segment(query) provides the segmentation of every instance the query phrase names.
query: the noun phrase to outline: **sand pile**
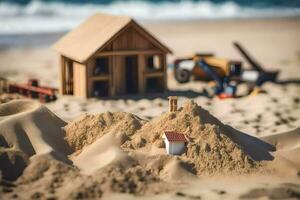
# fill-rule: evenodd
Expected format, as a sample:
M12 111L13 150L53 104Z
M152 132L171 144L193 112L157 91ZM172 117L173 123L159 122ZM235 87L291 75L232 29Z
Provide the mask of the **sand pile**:
M37 154L42 154L52 152L56 152L56 154L67 155L73 152L64 139L64 132L62 128L67 124L44 106L36 102L28 100L16 100L1 105L0 110L0 140L1 146L8 148L13 148L21 151L30 156Z
M23 172L23 171L27 166L29 162L29 159L27 155L20 151L12 149L0 147L0 175L3 180L11 181L15 181Z
M34 197L26 196L30 188L41 187L47 188L47 181L39 182L40 176L44 177L46 171L54 166L51 161L60 162L57 160L61 160L66 163L70 164L72 162L68 159L67 155L72 153L71 149L64 140L64 132L62 128L67 124L55 115L44 106L36 102L27 100L17 100L2 104L1 103L0 110L0 170L3 181L1 182L0 187L3 187L3 192L10 195L14 189L18 193L23 191L24 193L22 198L29 199ZM33 158L39 156L44 157L46 154L51 158L43 162L38 162ZM9 182L17 180L16 185L12 184ZM49 173L49 177L53 178L53 174ZM56 173L57 170L55 168L52 173ZM11 198L18 194L12 194ZM22 184L25 180L26 184ZM22 187L25 185L25 189Z
M19 94L15 93L9 94L11 93L4 93L0 94L0 104L6 103L13 100L20 99L24 99L25 97Z
M10 187L6 187L4 194L3 194L5 198L15 198L17 197L23 199L55 199L56 195L63 197L64 193L68 196L68 188L73 181L80 176L79 170L73 167L55 159L51 154L43 154L39 155L31 156L30 163L23 173L18 179L15 183L15 186Z
M122 146L126 149L138 149L148 145L157 144L162 144L161 138L164 130L172 130L186 134L189 140L186 152L181 157L185 162L193 164L198 175L230 172L243 173L257 167L259 165L252 158L243 151L238 143L232 141L232 140L229 136L234 133L227 133L225 126L208 112L190 100L182 106L177 112L171 113L167 113L147 123ZM136 146L136 141L145 141L140 144Z
M83 149L81 153L72 159L73 163L80 168L84 174L91 174L97 170L105 166L109 165L120 168L129 168L136 164L136 161L129 156L128 153L123 151L119 146L124 142L123 138L120 133L110 132L98 139L92 144Z
M13 101L0 105L0 168L1 172L0 195L9 198L21 197L26 199L37 198L54 198L58 196L64 196L68 199L73 198L100 198L104 193L117 192L123 192L135 194L158 193L170 187L163 185L163 181L154 175L148 170L139 165L127 152L123 151L120 147L137 130L143 126L144 121L133 115L125 113L105 113L100 115L90 116L86 116L79 121L66 126L67 136L62 128L67 124L53 114L45 107L33 101L22 100L20 101ZM73 151L65 140L66 137L71 145L72 143L75 150L83 148L79 155L70 157L74 163L68 158ZM3 181L15 181L15 184L7 183L5 185ZM82 139L82 143L75 142ZM94 176L87 176L84 174L91 174Z
M175 157L176 158L172 158L161 167L162 169L159 173L161 178L164 180L171 182L183 182L187 180L188 181L191 179L193 179L197 177L193 174L196 174L193 164L183 161L182 160L182 159ZM180 177L180 179L177 178Z
M129 193L137 195L156 194L171 190L197 177L196 175L233 173L246 173L258 168L261 164L253 159L253 156L263 154L261 144L237 131L223 124L205 110L193 102L188 102L175 113L166 113L150 121L145 121L134 115L122 112L106 113L95 115L85 115L80 119L67 125L45 107L30 101L14 101L0 106L0 145L5 151L4 158L5 167L10 163L14 163L15 157L22 158L14 168L17 175L13 177L6 174L10 171L1 169L6 180L17 180L15 188L4 189L9 192L4 197L11 197L22 194L23 198L53 198L63 196L67 199L74 198L98 198L110 193ZM166 155L161 137L164 130L172 130L186 134L189 141L185 152L178 156ZM13 156L7 156L9 151L13 151ZM30 163L27 161L30 156ZM24 156L20 155L24 152Z
M275 159L274 160L274 165L277 170L278 171L286 175L300 175L300 156L299 158L300 152L300 128L298 128L291 131L286 132L261 138L265 141L276 146L276 152L274 152ZM288 169L290 170L285 170Z
M177 112L171 113L166 113L148 122L139 118L134 115L122 112L110 113L109 112L97 115L86 115L77 121L70 123L65 127L66 133L66 139L71 147L76 151L85 151L80 155L72 160L76 163L84 163L83 165L79 164L79 166L90 171L85 165L91 166L98 162L103 161L99 166L104 166L112 161L116 157L123 158L124 156L118 156L124 153L115 147L120 146L124 151L131 152L137 151L141 149L145 152L149 152L142 156L149 157L150 151L152 147L159 148L163 148L164 146L162 139L163 130L172 130L186 134L189 140L187 147L186 152L180 156L181 162L189 166L193 165L193 170L188 170L189 172L193 171L198 175L235 172L236 173L245 173L257 168L260 164L252 159L244 150L247 149L242 140L234 136L239 134L233 129L228 128L208 112L190 100L182 106ZM111 144L114 139L107 142L95 141L105 135L112 132L121 135L122 141L115 145ZM150 169L159 177L160 171L164 166L158 167L153 165L149 168L149 164L153 162L149 158L148 163L143 166ZM172 162L169 157L160 162L166 164ZM141 163L140 157L136 157L136 161ZM100 159L104 157L108 157L112 160ZM110 145L103 145L105 143Z
M103 191L108 192L129 193L137 195L154 194L161 193L167 191L170 187L163 181L158 177L154 175L151 171L143 168L142 166L137 165L129 168L121 168L110 166L103 168L103 170L99 171L95 174L95 178L100 184Z
M66 139L71 147L76 151L79 150L88 145L91 144L99 138L108 133L113 131L116 132L122 132L129 136L134 134L137 130L141 128L145 121L134 115L129 113L122 112L118 112L114 113L108 112L96 115L91 115L87 114L85 115L77 121L68 124L65 128L66 135Z
M29 165L25 170L23 174L16 182L17 188L8 188L11 189L15 189L5 193L6 197L12 197L21 194L23 199L41 198L43 199L61 197L59 198L66 199L99 198L110 193L128 193L138 195L160 193L164 191L168 191L169 187L157 177L153 176L150 171L144 169L138 165L128 168L117 167L113 164L108 165L95 173L91 176L85 176L75 167L66 164L57 160L49 154L33 156Z

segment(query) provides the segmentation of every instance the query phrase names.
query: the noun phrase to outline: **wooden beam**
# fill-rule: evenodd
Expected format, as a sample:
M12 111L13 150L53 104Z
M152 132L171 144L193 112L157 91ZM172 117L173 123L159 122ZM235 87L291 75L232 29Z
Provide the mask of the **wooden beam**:
M94 59L92 58L93 59L89 59L86 64L87 68L87 96L89 97L93 97L93 82L90 77L91 77L94 64Z
M164 72L152 72L148 73L145 73L145 75L147 78L150 77L159 77L164 76Z
M109 75L100 75L102 76L97 76L89 77L94 81L104 81L109 80L110 76L109 78Z
M66 76L65 71L65 64L64 57L62 56L60 56L60 85L59 92L62 96L63 95L66 93L65 76Z
M144 76L145 70L145 59L144 55L140 54L138 56L138 84L139 88L138 89L140 94L144 94L146 91L146 87L145 74Z
M109 58L109 86L108 90L109 96L114 96L113 87L114 89L114 81L113 77L114 79L113 72L114 72L113 67L114 60L112 59L114 59L111 55Z
M84 64L79 63L75 62L73 64L73 72L74 76L73 83L73 93L74 95L82 98L86 98L87 85L86 84L87 75L86 72L87 66Z
M88 62L84 65L86 65L85 68L85 78L84 82L85 86L85 95L84 93L86 99L87 98L89 97L88 89L89 91L88 86L89 88L88 81Z
M111 74L111 79L112 87L110 88L111 92L110 94L112 97L116 96L116 87L117 89L116 82L116 75L118 74L115 74L119 72L117 72L116 63L116 58L117 60L116 56L114 56L112 57Z
M162 52L157 50L125 50L123 51L103 51L96 54L96 56L108 56L125 55L132 55L149 54L162 54Z
M164 75L164 92L167 91L168 88L167 83L168 74L167 65L167 54L163 54L161 58L162 60L162 64Z

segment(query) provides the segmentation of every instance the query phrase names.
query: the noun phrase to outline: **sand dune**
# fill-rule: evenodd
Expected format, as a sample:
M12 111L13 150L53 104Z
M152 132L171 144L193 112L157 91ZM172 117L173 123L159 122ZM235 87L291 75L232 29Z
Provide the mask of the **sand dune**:
M191 180L189 179L194 179L198 176L195 175L196 173L192 166L187 164L183 162L176 157L172 159L167 163L166 164L160 173L161 173L161 177L165 180L172 182L187 182ZM177 178L180 177L180 179Z
M85 174L90 174L99 169L107 165L112 165L115 167L124 167L126 168L131 166L136 163L131 157L120 148L121 142L116 136L115 132L110 132L97 140L92 144L83 149L81 153L72 159L75 165L81 169Z
M262 138L265 141L276 146L276 152L274 153L276 158L275 161L276 161L276 165L275 165L280 171L285 173L285 168L290 168L289 173L292 174L298 174L300 170L300 128L297 128L297 129L290 131Z
M64 127L66 133L66 137L67 141L72 148L76 151L80 151L85 147L91 144L104 135L111 132L116 132L123 134L121 133L126 133L123 136L134 134L134 132L142 126L146 122L135 115L129 113L121 112L117 112L113 113L109 112L104 112L106 113L96 114L97 115L86 114Z
M67 199L76 197L96 198L113 193L131 193L136 195L159 194L180 189L198 181L204 176L220 177L230 175L239 176L249 174L258 175L267 173L297 177L299 172L299 129L289 132L263 138L263 140L239 131L223 123L193 101L188 101L177 111L173 113L166 113L148 121L131 114L121 112L86 115L78 120L68 124L56 116L44 106L36 102L25 100L19 100L0 105L1 118L0 125L0 161L3 181L16 181L17 186L13 191L20 194L24 193L25 197L32 198L39 194L46 198L54 195L65 195ZM189 140L186 151L180 156L166 155L161 137L164 130L174 130L185 133ZM42 188L42 193L34 189L28 193L29 188ZM185 197L193 197L192 194ZM179 192L179 196L183 194Z
M244 151L253 159L257 161L269 160L273 160L274 158L271 153L275 151L275 147L273 145L263 141L258 138L247 134L237 130L229 126L224 126L224 131L225 129L228 134L228 135L234 142L238 143L243 150Z
M28 156L24 153L20 151L14 150L15 149L0 148L0 175L0 180L4 179L5 180L11 181L15 181L18 177L22 175L23 171L27 166L29 162L29 160Z
M274 145L278 151L283 150L287 150L300 148L300 128L297 128L297 129L290 131L282 133L260 138L267 142Z
M1 121L0 122L0 130L1 146L13 148L24 152L28 155L31 156L35 154L41 154L51 152L61 153L64 155L69 155L72 151L64 139L64 133L62 128L67 124L50 111L44 106L36 102L27 100L17 100L1 105L0 110Z

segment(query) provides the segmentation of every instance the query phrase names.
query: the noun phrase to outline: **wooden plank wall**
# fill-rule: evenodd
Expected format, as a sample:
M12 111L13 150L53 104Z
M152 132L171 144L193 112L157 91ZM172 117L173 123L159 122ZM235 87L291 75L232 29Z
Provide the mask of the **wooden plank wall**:
M124 51L137 50L157 50L155 46L133 28L129 27L126 31L109 44L105 50L115 51L126 50ZM113 56L113 70L114 68L113 77L114 86L115 91L114 95L121 95L125 94L126 85L125 80L125 56ZM145 93L145 83L144 70L145 62L144 55L138 55L138 77L139 89L139 93Z
M146 91L146 83L145 74L146 66L145 55L139 54L138 57L138 76L139 92L140 94L144 94Z
M113 97L117 94L116 93L115 88L116 88L114 80L114 76L113 76L116 69L114 69L114 58L113 56L109 56L109 89L108 87L109 91L109 95Z
M74 72L73 70L74 75L73 86L74 90L73 88L74 95L79 97L86 98L87 96L87 67L86 65L75 62L73 64Z
M88 70L87 77L87 83L88 97L93 96L93 83L90 79L91 75L92 75L91 71L95 63L95 59L101 56L102 51L106 52L127 51L136 51L138 58L138 90L140 94L146 93L146 79L145 75L146 71L146 58L147 54L138 53L141 51L146 51L163 52L160 48L156 46L144 35L133 26L129 28L111 42L107 44L107 46L100 51L96 52L94 56L88 62L87 66ZM126 85L125 84L125 55L111 55L109 65L109 95L112 96L122 95L125 94ZM161 60L163 65L165 74L166 74L166 57L165 59L166 54L164 53ZM166 89L166 75L163 78L164 86Z
M136 31L133 27L129 27L125 32L120 35L114 40L110 43L104 49L104 51L108 51L115 50L113 51L120 50L157 50L157 48L142 35Z
M112 56L112 63L111 67L112 71L111 78L112 76L111 82L113 86L110 90L111 90L111 96L113 97L117 95L118 91L118 85L117 83L118 73L119 75L118 70L116 66L118 62L117 59L117 57L116 56Z
M88 60L86 64L87 70L87 82L86 80L87 86L87 96L89 97L93 97L93 81L91 77L92 77L93 72L93 68L95 64L95 60L96 59L92 58Z
M113 75L113 79L115 87L115 95L120 95L125 94L125 75L124 60L124 56L113 56L114 62L113 68L115 73Z
M166 91L168 89L167 84L167 56L166 54L162 54L161 58L162 62L163 72L164 70L164 75L163 80L164 78L164 91Z

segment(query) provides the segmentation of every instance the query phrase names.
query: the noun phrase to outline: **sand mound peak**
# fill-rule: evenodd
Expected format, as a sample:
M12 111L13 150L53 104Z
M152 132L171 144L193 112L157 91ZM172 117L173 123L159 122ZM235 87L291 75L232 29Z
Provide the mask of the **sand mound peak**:
M249 144L256 146L251 139L247 138L247 143L240 139L243 134L230 127L223 124L206 110L192 101L187 101L178 111L170 113L166 113L148 122L128 113L120 112L112 113L108 112L96 115L86 115L77 121L69 124L65 127L66 133L66 139L72 148L77 152L84 151L78 158L80 160L86 160L85 155L94 155L92 160L99 160L103 154L112 158L109 162L104 162L94 169L110 164L114 160L121 160L124 156L115 156L121 155L124 150L130 152L142 149L146 152L151 151L152 147L163 148L161 143L163 132L167 130L171 130L183 133L186 135L189 141L186 150L181 156L181 161L188 165L192 165L196 174L201 175L205 174L226 173L236 172L237 173L245 173L257 168L260 164L251 158L255 154L260 156L267 152L262 153L248 149ZM105 138L112 137L112 133L115 137L107 142ZM159 170L156 166L151 166L153 171L155 167ZM119 149L120 144L123 150ZM257 148L260 151L265 149ZM107 146L104 150L102 146ZM164 164L168 158L164 159ZM87 161L79 163L89 163ZM147 164L155 163L151 161ZM106 142L109 146L105 145Z
M234 172L240 173L247 172L252 169L257 167L258 163L252 160L250 156L245 153L241 148L238 142L234 142L229 136L231 136L235 133L228 133L224 125L207 111L192 101L188 101L176 112L170 113L166 113L159 117L155 118L146 124L128 141L122 146L126 149L138 149L148 145L156 144L159 139L160 141L164 131L171 130L183 133L187 136L189 140L186 151L181 157L187 162L192 163L195 169L199 175L208 174ZM145 144L139 146L135 145L135 141L141 141L145 139Z
M86 114L77 121L69 123L65 128L66 135L66 139L71 147L76 151L80 150L84 147L91 144L99 138L106 134L110 132L120 132L125 134L129 136L134 134L137 130L141 128L145 121L134 115L129 113L121 112L116 112L114 113L108 112L100 114L92 115Z
M120 146L122 142L118 137L119 134L116 134L115 132L111 132L98 139L92 144L83 149L82 152L73 159L75 165L82 169L84 173L89 174L107 165L110 165L114 167L119 167L126 168L131 166L136 163L128 154L121 150Z
M222 125L222 123L216 118L212 115L206 110L193 101L191 100L187 101L186 101L180 109L175 113L179 113L179 115L189 115L194 117L199 118L199 123L202 124L207 124L205 123L216 125Z
M195 102L191 101L187 101L177 112L166 113L159 117L155 118L148 123L147 123L138 131L141 135L141 137L146 139L147 141L152 143L161 138L163 131L172 130L179 132L184 133L189 137L197 137L207 126L209 124L212 126L219 126L223 124L220 121L214 117L207 111L200 106L198 106Z
M1 104L0 111L0 117L7 117L9 116L32 111L38 108L41 105L37 102L36 102L29 100L14 100L7 103Z
M64 132L62 128L67 124L59 118L46 107L34 101L24 100L19 100L17 101L12 101L8 103L0 105L0 110L2 114L0 125L0 145L7 148L9 147L14 148L23 152L30 156L37 154L41 154L49 152L58 152L64 155L70 154L71 150L67 143L64 140Z

